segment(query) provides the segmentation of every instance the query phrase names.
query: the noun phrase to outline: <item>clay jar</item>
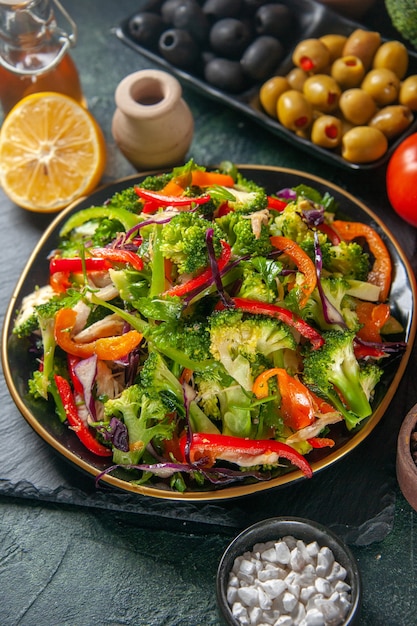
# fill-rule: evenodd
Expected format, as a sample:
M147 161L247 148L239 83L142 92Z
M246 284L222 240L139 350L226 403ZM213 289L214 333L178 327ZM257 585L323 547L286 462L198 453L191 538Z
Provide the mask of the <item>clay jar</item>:
M171 75L163 71L150 69L136 72L125 77L119 84L115 92L116 109L112 121L112 133L116 143L123 154L137 170L175 166L183 162L193 137L194 122L190 109L182 97L182 89L180 83Z

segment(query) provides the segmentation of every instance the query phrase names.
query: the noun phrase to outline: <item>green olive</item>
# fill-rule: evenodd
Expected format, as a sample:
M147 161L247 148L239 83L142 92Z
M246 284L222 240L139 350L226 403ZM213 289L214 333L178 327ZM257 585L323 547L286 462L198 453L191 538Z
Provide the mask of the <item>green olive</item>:
M369 126L380 129L389 140L395 138L407 129L413 121L413 115L410 109L403 105L389 105L379 110L369 122Z
M296 90L288 90L279 97L277 107L277 113L278 119L283 126L295 132L301 131L307 128L311 124L313 117L313 109L311 105L304 96L303 94Z
M345 44L347 40L347 36L342 35L338 34L328 34L319 38L322 43L328 48L330 55L330 60L331 62L342 55L343 49Z
M294 64L307 72L314 73L318 73L323 71L329 66L330 60L330 52L323 42L318 39L311 38L309 39L305 39L298 43L293 52L292 59Z
M358 87L361 83L365 75L365 69L361 60L357 57L351 55L338 58L333 63L331 69L331 76L335 79L342 89L342 90L354 87Z
M398 97L400 89L400 81L397 75L392 70L385 68L380 68L369 71L362 82L361 88L368 93L375 101L378 105L383 106L393 103L398 100Z
M326 74L316 74L306 79L303 88L303 93L312 106L322 112L327 113L334 111L337 107L341 93L341 90L337 82L330 76Z
M342 154L343 158L352 163L368 163L376 160L382 157L386 152L388 148L388 141L384 134L379 129L368 126L356 126L350 130L343 136L342 143Z
M334 116L328 115L321 115L313 123L311 134L311 140L313 143L322 147L331 149L339 146L342 140L343 131L342 127L342 123L340 119Z
M268 115L275 118L277 117L277 104L279 96L290 88L288 81L285 77L279 76L274 76L262 85L259 94L261 105Z
M355 125L366 125L376 112L377 109L376 104L372 97L366 92L359 88L354 88L344 91L342 94L339 101L339 107L345 119Z
M386 68L392 70L401 80L405 76L408 68L409 58L407 49L405 45L398 41L387 41L378 48L373 61L373 68L377 69L382 68Z
M305 82L309 75L303 70L301 68L295 67L288 73L286 77L291 89L295 89L299 91L303 91L303 86Z
M400 104L405 105L413 111L417 111L417 75L410 75L403 81L400 87L399 98Z
M373 59L377 50L381 44L381 35L377 32L360 29L357 29L351 33L348 38L343 49L342 56L350 56L352 55L360 58L366 70L368 70L372 65Z

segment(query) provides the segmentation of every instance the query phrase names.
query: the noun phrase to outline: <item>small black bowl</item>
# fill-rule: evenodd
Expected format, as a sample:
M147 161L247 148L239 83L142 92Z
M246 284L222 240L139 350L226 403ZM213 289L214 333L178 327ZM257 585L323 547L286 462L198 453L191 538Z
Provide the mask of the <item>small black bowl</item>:
M240 626L240 622L234 617L227 600L227 591L230 572L236 558L247 552L251 552L255 544L279 540L286 536L291 536L302 541L307 544L316 541L320 547L326 546L332 551L336 561L346 569L347 575L345 581L351 586L351 605L348 613L344 621L340 626L353 626L359 622L359 615L361 607L361 578L356 560L350 550L337 535L322 525L313 521L295 517L277 517L261 521L244 530L229 544L220 561L217 573L216 593L219 611L224 623L228 626Z

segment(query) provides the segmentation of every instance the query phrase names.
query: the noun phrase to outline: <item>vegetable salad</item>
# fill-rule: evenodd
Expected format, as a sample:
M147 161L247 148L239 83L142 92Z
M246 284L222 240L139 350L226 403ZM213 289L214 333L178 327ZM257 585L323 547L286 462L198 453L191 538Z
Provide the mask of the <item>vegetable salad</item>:
M61 227L59 245L49 258L49 282L24 299L12 331L21 339L29 337L39 365L28 382L30 395L54 404L57 418L68 426L92 454L108 458L108 473L123 466L136 484L162 483L179 492L217 488L239 481L263 481L297 468L308 478L313 474L307 457L313 449L334 446L333 425L351 432L372 414L372 402L386 363L406 348L402 341L389 341L404 332L390 310L391 259L383 240L370 225L338 219L335 199L306 185L278 190L272 196L227 161L211 172L191 161L165 174L147 176L141 183L114 194L103 206L95 206L73 213Z

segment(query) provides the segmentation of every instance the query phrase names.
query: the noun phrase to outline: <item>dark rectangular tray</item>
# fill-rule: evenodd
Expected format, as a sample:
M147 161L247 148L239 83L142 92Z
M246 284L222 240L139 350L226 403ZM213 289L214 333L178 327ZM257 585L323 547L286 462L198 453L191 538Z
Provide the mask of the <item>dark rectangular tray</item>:
M407 130L390 143L388 150L380 159L366 164L351 163L335 152L316 146L308 140L298 136L264 113L259 101L259 89L262 83L254 86L239 94L231 94L220 90L207 83L202 75L190 73L169 63L159 54L140 45L131 37L128 26L133 13L122 21L114 30L115 35L124 43L151 61L176 77L183 83L204 96L237 110L275 135L300 148L311 155L329 163L350 170L374 170L386 164L395 149L404 138L417 130L417 115ZM287 5L296 17L296 26L286 55L274 74L279 75L286 75L293 66L291 58L293 50L299 41L308 38L318 38L329 33L348 35L358 28L365 28L363 25L345 18L313 0L280 0L280 3ZM417 54L409 50L409 66L407 74L417 74Z

